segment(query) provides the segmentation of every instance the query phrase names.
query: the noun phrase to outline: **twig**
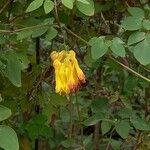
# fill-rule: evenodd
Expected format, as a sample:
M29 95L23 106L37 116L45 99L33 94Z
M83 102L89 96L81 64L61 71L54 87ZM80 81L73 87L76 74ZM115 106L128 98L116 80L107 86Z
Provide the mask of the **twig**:
M12 1L14 0L8 0L0 10L0 15L4 10L11 2Z
M149 86L145 88L145 118L149 116L148 115L150 114L150 108L148 102L150 98L150 84Z
M123 67L134 74L135 75L143 79L148 82L150 82L150 79L149 79L135 71L122 63L116 59L111 56L109 56L109 58ZM67 32L71 34L75 37L79 39L83 42L89 46L91 45L85 40L70 30L68 28L64 27L64 28Z
M37 79L38 81L28 92L28 94L27 94L29 98L29 100L32 100L35 96L41 83L44 79L46 74L49 70L52 71L53 70L51 65L47 66L43 72L39 75Z
M64 41L65 47L66 45L65 38L65 34L60 23L58 12L57 7L57 0L54 0L54 5L55 15L54 13L55 17L55 18L62 33L62 34Z
M56 26L54 25L47 24L45 25L41 24L43 25L38 25L27 27L14 30L0 30L0 33L13 33L20 32L25 30L29 30L40 27L44 27L49 26L47 27L52 26Z
M147 78L135 71L122 63L117 60L111 56L109 56L111 60L112 60L122 66L126 69L128 70L137 76L149 82L150 82L150 79Z
M9 21L11 14L12 9L14 0L12 0L10 3L10 7L8 11L7 23L8 22L9 24Z
M148 0L147 2L143 3L140 4L143 6L150 3L149 2Z
M113 133L115 129L114 127L110 133L109 141L107 145L106 150L109 150L109 148L112 136L113 136Z
M142 133L139 131L138 130L136 143L135 145L133 149L133 150L137 150L140 143L141 143L141 139Z
M142 68L146 71L150 73L150 70L146 68L144 67L146 66L141 65Z
M83 42L88 45L90 44L85 40L73 32L66 27L64 26L62 27L69 33Z
M99 135L100 127L99 121L94 127L95 127L94 132L94 146L93 150L99 150L99 141L100 133Z
M108 29L110 34L111 34L110 26L108 24L102 12L101 13L101 17L103 20Z

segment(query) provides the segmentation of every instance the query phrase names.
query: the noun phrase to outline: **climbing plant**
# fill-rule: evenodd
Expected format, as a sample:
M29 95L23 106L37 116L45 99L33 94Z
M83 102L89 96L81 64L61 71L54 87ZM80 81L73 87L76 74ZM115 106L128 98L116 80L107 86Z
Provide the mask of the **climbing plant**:
M127 0L1 0L0 3L0 103L0 148L7 150L51 150L67 149L76 150L96 150L100 149L109 150L123 150L146 150L150 148L149 136L150 126L149 120L150 118L150 34L150 6L148 0L135 0L131 1ZM76 81L74 86L68 86L71 76ZM66 68L69 70L67 75L65 74ZM80 74L84 74L84 78L80 78ZM57 68L55 60L59 61Z

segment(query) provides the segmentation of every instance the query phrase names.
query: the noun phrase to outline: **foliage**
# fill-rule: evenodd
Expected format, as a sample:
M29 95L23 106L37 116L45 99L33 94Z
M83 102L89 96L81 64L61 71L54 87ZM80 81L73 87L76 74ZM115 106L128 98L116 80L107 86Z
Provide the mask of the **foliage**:
M12 128L6 125L2 125L4 124L0 125L0 147L7 150L11 150L12 149L17 150L19 149L19 145L16 133L15 132ZM7 119L11 116L11 110L8 108L1 105L0 106L0 120L1 122Z
M0 7L0 95L0 147L6 150L25 150L49 148L54 150L59 149L73 149L77 150L82 149L90 150L105 149L145 150L150 148L149 137L150 125L149 121L150 89L150 21L150 8L148 0L131 1L127 0L123 1L115 0L26 0L0 0ZM52 62L49 57L50 53L54 50L60 51L64 49L68 50L72 49L76 52L79 64L86 75L86 82L79 91L68 96L61 96L55 93L54 86L54 70L52 66Z

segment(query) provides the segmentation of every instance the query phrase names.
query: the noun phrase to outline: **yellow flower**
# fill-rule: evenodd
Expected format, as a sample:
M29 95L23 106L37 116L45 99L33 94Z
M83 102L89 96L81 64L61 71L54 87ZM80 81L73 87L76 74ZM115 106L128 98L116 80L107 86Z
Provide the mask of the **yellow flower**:
M60 52L53 51L50 56L53 62L53 66L55 70L55 89L56 93L63 94L67 94L72 93L77 91L82 83L85 83L85 76L83 72L79 66L77 61L75 52L72 50L68 51L64 51L64 50Z

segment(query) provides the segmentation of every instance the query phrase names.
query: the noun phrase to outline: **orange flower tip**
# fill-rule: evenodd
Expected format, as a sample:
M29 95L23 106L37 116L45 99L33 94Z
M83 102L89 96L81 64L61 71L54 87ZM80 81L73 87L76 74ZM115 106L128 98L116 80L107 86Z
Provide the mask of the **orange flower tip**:
M84 74L83 74L78 77L79 79L82 83L86 83L86 79Z
M76 92L79 88L78 84L70 84L69 87L70 92L72 93Z

